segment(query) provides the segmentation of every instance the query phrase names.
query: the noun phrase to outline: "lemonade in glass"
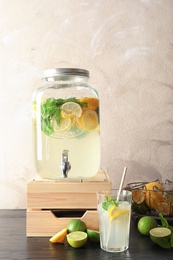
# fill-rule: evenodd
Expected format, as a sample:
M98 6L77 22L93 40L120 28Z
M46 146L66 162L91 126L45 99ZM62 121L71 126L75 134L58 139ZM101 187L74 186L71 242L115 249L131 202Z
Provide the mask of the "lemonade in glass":
M99 219L100 241L100 245L103 250L110 252L121 252L127 250L129 246L130 219L131 217L131 204L132 196L131 192L123 189L120 195L118 201L117 200L118 190L114 189L111 194L105 191L97 193L97 198L98 202L97 207Z

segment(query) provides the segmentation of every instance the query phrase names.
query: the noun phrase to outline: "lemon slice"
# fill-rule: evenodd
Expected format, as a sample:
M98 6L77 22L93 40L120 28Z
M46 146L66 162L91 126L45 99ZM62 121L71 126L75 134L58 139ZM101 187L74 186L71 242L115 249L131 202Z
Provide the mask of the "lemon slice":
M59 232L53 236L51 237L49 241L53 243L64 243L65 238L67 234L67 228L66 228L64 229L63 229Z
M96 111L92 110L86 110L84 114L82 116L81 122L80 122L84 129L87 130L93 130L97 128L98 124L98 116Z
M87 241L87 233L86 233L82 231L74 231L76 232L72 232L67 235L67 240L70 245L75 248L79 248L85 245Z
M80 117L81 117L82 113L82 109L80 105L74 102L68 102L64 103L61 107L61 116L64 118L72 118L73 116Z
M119 209L117 206L113 205L109 207L108 211L108 215L111 221L115 218L122 215L127 214L131 211L124 209Z
M61 132L65 131L69 129L71 125L71 119L69 118L62 118L59 126L58 123L57 125L55 118L52 119L52 123L54 130L54 131Z

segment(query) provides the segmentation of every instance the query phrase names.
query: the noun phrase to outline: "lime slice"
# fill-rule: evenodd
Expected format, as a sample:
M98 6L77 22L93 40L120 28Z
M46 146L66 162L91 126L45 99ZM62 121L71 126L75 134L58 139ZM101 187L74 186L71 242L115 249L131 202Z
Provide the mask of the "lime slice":
M76 232L69 233L67 236L67 241L71 246L75 248L79 248L85 245L87 241L87 233L86 233L82 231L74 231Z
M100 232L98 231L87 229L87 234L90 241L98 243L100 240Z
M153 242L164 248L171 248L171 230L167 229L169 228L161 227L156 227L158 228L154 228L150 230L150 237Z
M67 234L67 228L64 229L57 233L53 236L51 237L49 241L53 243L64 243L65 238Z
M65 131L69 129L71 125L71 119L69 118L62 118L59 126L58 123L57 125L55 118L52 119L52 123L54 130L55 131L60 132Z
M64 118L70 118L74 116L79 117L81 117L82 113L82 109L80 105L74 102L68 102L64 103L61 107L61 116Z
M118 209L120 208L114 205L113 205L109 207L108 211L108 215L111 221L115 218L122 215L127 214L131 211L124 209Z

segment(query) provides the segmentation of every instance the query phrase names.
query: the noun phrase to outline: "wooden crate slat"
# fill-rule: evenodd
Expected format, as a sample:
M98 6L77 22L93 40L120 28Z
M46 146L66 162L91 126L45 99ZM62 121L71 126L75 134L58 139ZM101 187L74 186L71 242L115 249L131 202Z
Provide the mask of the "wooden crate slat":
M70 220L74 219L72 218L65 218L67 217L62 218L58 218L54 216L54 215L51 211L35 210L29 210L28 208L27 213L27 218L26 235L29 237L35 236L46 237L52 236L64 228L66 228ZM96 210L92 210L90 211L86 211L82 217L81 218L77 217L76 218L76 219L80 219L85 222L85 223L89 229L98 230L98 214Z

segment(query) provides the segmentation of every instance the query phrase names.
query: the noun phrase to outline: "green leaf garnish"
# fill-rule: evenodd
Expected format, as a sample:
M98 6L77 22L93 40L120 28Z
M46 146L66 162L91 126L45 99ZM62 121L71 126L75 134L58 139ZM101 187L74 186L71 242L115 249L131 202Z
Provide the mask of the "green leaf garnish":
M51 135L54 131L54 130L51 124L50 119L51 118L42 118L41 121L41 128L43 132L47 135Z
M114 206L118 207L119 203L115 201L112 197L111 195L110 199L108 196L105 196L105 199L106 201L102 203L102 206L104 210L108 210L109 206L112 205L116 205Z
M171 231L173 235L173 226L169 225L168 221L163 217L162 213L159 213L159 215L161 222L162 226L167 228L171 230ZM173 239L172 237L172 241L173 243Z
M60 123L61 119L61 113L60 106L58 106L56 111L55 114L55 119L58 126L60 126L60 125L61 121Z
M159 215L163 228L164 227L169 228L169 225L167 221L160 212Z

